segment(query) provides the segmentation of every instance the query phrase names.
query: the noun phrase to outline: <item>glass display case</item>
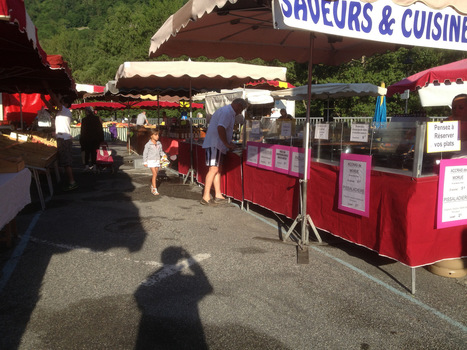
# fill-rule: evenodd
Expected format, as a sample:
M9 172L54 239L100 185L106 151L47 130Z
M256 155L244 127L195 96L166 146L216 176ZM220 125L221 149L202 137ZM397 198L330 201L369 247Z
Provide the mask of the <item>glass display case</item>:
M296 120L280 120L279 118L261 117L254 119L247 119L243 127L242 133L242 140L272 144L288 145L298 147L302 147L303 143L303 125L297 124Z
M310 146L313 161L322 162L339 165L341 153L349 153L367 155L372 155L372 167L377 170L415 177L437 175L439 159L449 158L453 155L449 152L439 153L426 153L426 138L427 118L421 117L404 117L402 118L393 118L390 122L380 125L373 123L353 123L337 121L319 124L310 124ZM256 120L245 120L243 138L248 141L303 147L303 125L294 125L293 133L285 137L279 121L268 118L263 118Z

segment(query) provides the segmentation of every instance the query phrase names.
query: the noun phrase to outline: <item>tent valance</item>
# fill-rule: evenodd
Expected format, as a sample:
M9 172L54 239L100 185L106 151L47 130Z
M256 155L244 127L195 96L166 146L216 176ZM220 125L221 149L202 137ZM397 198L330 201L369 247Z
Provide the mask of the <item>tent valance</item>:
M286 68L282 67L278 67L262 66L232 62L205 62L183 61L168 61L166 62L154 61L148 62L126 62L120 66L115 76L116 84L116 88L138 93L148 92L149 93L166 92L172 89L176 90L181 87L193 91L229 89L241 87L252 80L265 79L272 80L274 79L285 80L286 76Z
M339 98L357 96L382 96L386 94L386 88L367 83L355 83L351 84L343 83L330 83L328 84L313 84L311 90L311 95L312 99L316 99ZM297 100L307 100L307 94L308 86L304 85L296 88L280 90L271 92L271 96L276 99Z

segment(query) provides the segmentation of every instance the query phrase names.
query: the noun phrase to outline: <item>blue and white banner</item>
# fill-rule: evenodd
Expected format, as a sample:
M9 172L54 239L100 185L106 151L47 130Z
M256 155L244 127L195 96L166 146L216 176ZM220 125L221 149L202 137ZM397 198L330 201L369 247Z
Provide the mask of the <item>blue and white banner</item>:
M391 0L377 0L370 3L359 0L340 0L336 1L318 0L274 0L273 10L274 26L278 29L297 29L334 35L355 38L413 46L429 47L467 51L467 16L463 16L450 7L439 10L432 9L421 2L417 2L409 6L402 6L394 4Z

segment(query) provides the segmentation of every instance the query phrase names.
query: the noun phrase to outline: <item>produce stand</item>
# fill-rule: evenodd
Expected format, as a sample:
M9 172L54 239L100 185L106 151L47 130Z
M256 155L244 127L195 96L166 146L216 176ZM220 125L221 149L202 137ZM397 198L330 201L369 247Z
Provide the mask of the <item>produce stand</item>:
M22 158L27 168L31 170L32 175L35 181L42 209L45 210L45 201L40 181L39 172L44 172L46 176L50 194L51 197L53 194L53 186L50 172L50 168L54 168L57 180L58 182L60 179L58 168L57 157L57 151L56 147L50 146L43 144L30 142L18 141L11 139L6 136L0 137L0 154L7 156L18 157Z

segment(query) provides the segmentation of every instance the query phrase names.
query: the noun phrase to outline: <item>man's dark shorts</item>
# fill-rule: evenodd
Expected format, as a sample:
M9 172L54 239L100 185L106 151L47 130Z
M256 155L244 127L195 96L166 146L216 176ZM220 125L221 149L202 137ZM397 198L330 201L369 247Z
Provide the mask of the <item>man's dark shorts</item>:
M72 139L66 140L62 138L57 138L57 146L58 156L59 166L64 167L68 166L72 166Z
M219 167L223 164L224 160L224 154L222 154L220 150L214 147L210 147L205 149L205 152L206 166L210 167L211 166Z

